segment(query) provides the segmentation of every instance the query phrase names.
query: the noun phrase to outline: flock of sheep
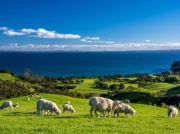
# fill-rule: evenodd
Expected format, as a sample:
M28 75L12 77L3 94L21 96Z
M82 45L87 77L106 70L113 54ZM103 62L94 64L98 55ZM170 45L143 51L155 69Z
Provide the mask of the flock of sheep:
M131 102L129 100L125 100L125 103L122 101L117 101L119 100L114 101L110 99L101 97L91 97L89 100L89 105L91 106L90 113L90 117L92 117L92 111L94 110L95 115L98 117L97 111L99 111L105 118L106 116L106 112L108 112L108 116L111 117L112 112L114 112L114 117L119 116L119 113L125 113L125 117L128 117L128 114L135 115L136 111L130 105L126 104ZM61 112L61 111L56 104L56 103L53 102L45 99L41 99L37 100L37 114L40 115L40 114L45 115L52 115L52 112L54 112L59 116ZM178 114L178 109L172 106L168 106L168 117L171 118L176 118L176 117ZM13 104L12 101L4 101L0 107L1 110L8 107L11 109L15 108L13 107L18 107L18 103ZM68 103L63 104L62 109L63 107L63 113L65 113L67 111L74 113L76 112L72 105L70 105L70 101L66 102Z

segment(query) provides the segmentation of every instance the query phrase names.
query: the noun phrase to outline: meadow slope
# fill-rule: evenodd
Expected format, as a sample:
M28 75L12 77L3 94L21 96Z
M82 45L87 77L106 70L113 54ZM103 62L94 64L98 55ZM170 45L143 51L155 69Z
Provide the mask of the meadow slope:
M28 96L20 97L11 99L14 103L18 102L20 106L12 110L6 109L0 111L0 133L3 134L48 134L90 134L94 133L99 134L119 134L123 133L128 134L180 134L180 129L178 129L180 126L180 118L173 119L167 118L167 108L161 108L156 106L131 103L130 105L138 112L133 116L129 115L129 118L124 118L124 113L119 117L106 118L102 117L98 118L94 116L90 119L89 114L90 107L88 104L88 99L81 99L64 96L60 95L46 94L39 94L44 98L56 102L59 108L62 110L62 104L70 100L76 111L76 114L66 113L62 113L59 117L54 114L54 112L52 116L37 116L36 109L36 105L37 97L31 97L29 101L27 101ZM0 103L4 102L6 100L0 100Z

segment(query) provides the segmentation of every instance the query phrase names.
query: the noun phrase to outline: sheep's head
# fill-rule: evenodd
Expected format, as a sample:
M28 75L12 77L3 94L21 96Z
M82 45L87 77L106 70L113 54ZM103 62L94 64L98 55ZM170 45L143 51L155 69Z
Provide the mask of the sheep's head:
M59 117L60 116L61 110L57 110L56 113Z
M172 115L172 106L169 106L168 109L168 117L170 117L171 119Z
M130 113L133 117L135 115L136 111L133 109L131 109Z
M74 113L77 112L73 109L70 110L71 113Z
M120 101L117 100L113 102L113 110L114 110L118 107L122 107L122 104L124 104Z

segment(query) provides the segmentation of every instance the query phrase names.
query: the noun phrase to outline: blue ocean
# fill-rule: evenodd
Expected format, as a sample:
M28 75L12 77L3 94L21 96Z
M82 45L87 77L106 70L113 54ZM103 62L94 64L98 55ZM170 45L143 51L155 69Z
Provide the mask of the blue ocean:
M166 71L170 71L169 69L174 60L180 60L180 52L176 51L132 51L130 52L0 52L0 69L7 69L16 74L22 75L25 69L27 68L31 70L31 72L36 73L43 76L56 77L82 76L96 76L115 75L119 74L123 75L141 73L153 74L160 73Z

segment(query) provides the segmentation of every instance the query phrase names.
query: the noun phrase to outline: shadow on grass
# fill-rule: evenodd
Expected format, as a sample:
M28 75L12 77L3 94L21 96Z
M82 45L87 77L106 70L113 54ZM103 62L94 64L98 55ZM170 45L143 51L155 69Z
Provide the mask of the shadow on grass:
M56 116L53 118L68 118L66 119L71 118L89 118L89 115L87 114L85 115L71 115L65 116L67 115L63 116L65 115Z
M91 87L89 88L101 90L105 90L109 91L109 89L107 88L93 87Z
M27 113L19 112L9 112L1 116L20 116L27 115L25 116L30 115L34 115L38 113L34 112L25 112Z
M158 119L164 118L168 118L164 116L157 116L153 118L160 118Z
M61 114L60 116L54 115L56 114L50 115L40 115L38 116L37 113L38 112L23 112L25 113L21 112L9 112L1 116L33 116L31 115L36 116L40 117L55 118L68 118L66 119L71 118L89 118L89 114L79 115L74 115L76 114L72 115L74 114L70 115L66 115L62 114L64 115Z
M166 92L167 96L178 94L180 94L180 86L178 86L170 89Z

